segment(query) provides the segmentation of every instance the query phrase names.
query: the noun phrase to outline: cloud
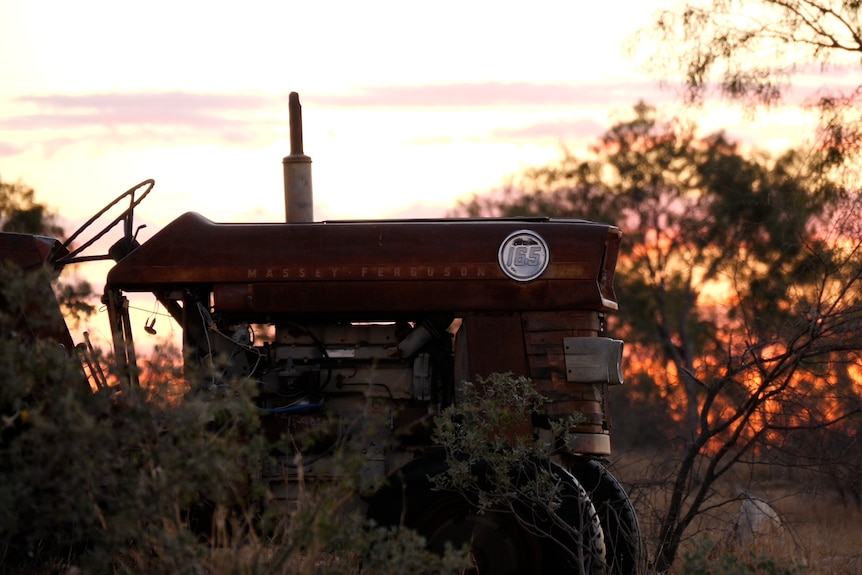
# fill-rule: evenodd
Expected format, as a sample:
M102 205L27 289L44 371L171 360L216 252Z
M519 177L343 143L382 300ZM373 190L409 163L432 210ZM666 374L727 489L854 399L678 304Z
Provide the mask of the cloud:
M69 129L98 126L116 128L125 126L180 127L202 130L222 129L263 116L287 112L288 95L235 94L182 92L163 92L24 95L13 99L12 104L29 108L29 112L0 118L0 129L14 130ZM513 83L485 82L481 83L459 83L404 86L359 86L344 94L311 93L303 96L303 102L316 107L357 108L422 108L431 109L441 107L478 108L512 108L600 106L604 108L618 104L627 106L641 98L654 99L662 94L652 82L633 82L580 84L574 83Z
M106 93L24 95L11 100L0 117L0 138L12 135L22 143L16 148L0 148L0 156L20 152L24 149L39 149L49 158L71 146L89 145L98 148L125 146L198 144L204 142L225 146L266 146L276 140L286 129L287 120L273 117L287 113L287 97L253 94L239 94L180 92L104 92Z
M0 147L0 155L13 155L30 148L40 149L49 156L71 145L119 146L162 145L205 142L228 146L265 146L283 136L287 128L288 94L168 92L110 92L75 94L35 94L18 96L7 103L0 114L0 138L11 132L23 141L15 146L8 144ZM653 83L626 82L615 83L458 83L406 86L392 85L356 87L345 94L315 93L302 94L303 105L318 108L357 109L361 108L427 110L444 108L525 110L544 109L576 110L628 106L642 97L653 102L661 94ZM530 127L501 130L489 135L517 139L540 138L564 138L572 134L595 133L594 126L579 121L539 124ZM476 134L477 139L487 139L489 134Z
M18 155L24 152L24 149L19 146L6 142L0 141L0 157L9 157L13 156Z
M307 100L317 106L347 108L485 108L500 107L511 108L608 106L629 105L640 99L655 100L660 98L667 99L667 95L660 92L655 82L635 82L624 81L601 83L529 83L523 82L505 83L501 82L461 83L403 86L361 86L344 95L314 94L308 96Z
M605 124L589 118L580 118L576 119L562 119L557 121L543 122L517 128L501 128L492 131L488 136L494 140L523 140L552 139L557 141L576 139L592 139L602 134L608 128Z
M28 109L12 116L0 117L0 129L18 131L66 131L86 129L100 129L114 132L131 129L139 132L144 129L169 130L177 134L184 130L192 132L223 132L229 140L242 142L256 139L253 135L260 130L260 114L273 114L287 108L287 99L280 100L273 96L173 92L151 93L50 94L21 96L12 100L12 104Z
M578 140L592 140L604 133L608 128L607 124L591 118L582 117L575 119L561 119L515 127L496 128L483 135L479 135L469 138L470 141L483 143L494 142L531 142L551 140L555 142ZM412 140L411 143L421 145L443 145L455 143L459 139L449 136L437 136Z

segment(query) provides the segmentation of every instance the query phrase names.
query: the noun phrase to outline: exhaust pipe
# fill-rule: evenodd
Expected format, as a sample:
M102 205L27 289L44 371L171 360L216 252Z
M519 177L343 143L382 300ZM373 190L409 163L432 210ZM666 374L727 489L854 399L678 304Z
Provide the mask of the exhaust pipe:
M311 158L303 153L303 145L301 107L298 93L292 91L289 95L290 155L283 158L285 213L286 223L313 222L313 199L311 173Z

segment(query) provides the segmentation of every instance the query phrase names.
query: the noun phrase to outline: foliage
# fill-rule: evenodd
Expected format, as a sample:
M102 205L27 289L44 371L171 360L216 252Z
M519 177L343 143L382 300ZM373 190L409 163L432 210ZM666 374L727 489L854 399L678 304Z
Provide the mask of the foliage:
M551 463L549 458L555 446L533 436L531 428L525 426L531 415L540 413L546 401L527 378L495 373L485 379L479 378L475 385L464 381L462 402L445 410L438 419L433 442L444 447L446 452L446 470L430 479L437 491L458 493L473 506L472 514L504 517L487 521L510 522L518 526L524 537L540 536L544 541L543 560L561 568L567 564L583 573L604 573L606 551L597 513L586 492L564 469ZM561 437L584 420L582 413L551 422L553 437Z
M770 317L783 324L794 311L793 292L786 292L788 276L815 280L812 259L822 252L819 239L805 232L828 216L838 196L834 189L825 186L809 193L798 157L791 151L774 162L760 154L746 159L722 133L697 139L695 127L672 121L660 122L654 109L642 103L635 106L632 117L615 123L592 150L592 158L582 159L567 153L559 162L529 170L501 194L475 197L459 206L459 212L474 215L583 217L617 224L624 233L616 283L624 297L618 319L622 332L638 360L647 364L658 356L677 367L675 375L656 379L662 395L682 405L687 427L697 426L700 385L697 376L697 362L705 355L726 362L728 341L716 332L717 325L745 321L740 307L722 305L743 298L752 306L754 337L759 338L757 318Z
M35 191L21 182L9 183L0 180L0 232L8 232L38 235L60 238L64 237L64 229L55 222L55 215L47 205L36 200ZM95 311L95 307L90 303L93 297L92 285L84 279L73 283L55 282L55 287L62 311L71 323L75 324L88 317Z
M62 230L54 221L54 216L47 205L36 201L34 190L20 182L12 183L0 181L0 231L53 236L62 236Z
M682 70L690 98L702 97L712 79L717 79L717 88L729 96L768 104L776 102L788 86L791 77L817 67L824 71L846 64L858 67L858 54L862 52L862 30L859 18L860 3L854 0L760 0L756 2L713 0L679 2L657 12L651 26L640 33L659 40L658 51L652 62L662 70Z
M90 303L94 295L92 286L87 280L82 280L75 283L58 282L56 285L56 293L59 305L67 322L72 325L76 325L93 314L96 310L95 306Z
M532 429L524 429L524 422L529 420L530 414L542 413L546 399L535 389L530 379L506 374L493 373L484 379L479 378L476 383L462 382L463 397L458 405L449 407L438 417L433 442L447 447L447 472L433 479L437 489L475 490L479 495L478 506L483 509L491 509L506 500L505 505L510 508L515 501L533 501L539 499L553 502L557 497L556 491L561 486L552 478L549 469L539 469L539 488L532 482L525 484L519 484L520 474L511 471L520 468L539 457L551 454L554 446L544 444L543 440L532 435ZM568 417L551 422L553 437L561 437L584 420L583 414L573 414ZM475 466L479 463L487 466L488 474L481 478L476 475Z
M697 138L696 127L677 121L659 122L654 109L639 103L631 118L614 124L585 160L567 153L559 162L529 170L502 191L460 204L459 214L480 215L582 217L615 223L625 232L615 281L622 305L613 330L627 340L629 376L637 385L630 396L654 403L657 395L670 408L674 421L662 422L680 457L662 484L667 486L667 506L659 512L654 566L661 571L669 569L684 534L699 514L715 504L714 483L740 462L765 453L785 455L781 461L798 462L804 434L841 425L842 433L858 436L858 425L851 418L862 409L858 387L862 342L860 338L862 256L855 196L824 182L791 150L775 160L764 154L744 155L721 134Z
M268 447L263 445L252 395L240 382L223 382L224 394L189 393L176 368L178 355L155 357L148 362L146 387L118 385L92 393L81 383L81 366L56 344L46 340L26 341L8 328L13 319L4 310L0 315L0 485L0 557L4 573L52 572L81 569L85 572L151 573L235 572L240 573L415 573L425 568L451 572L465 561L463 554L435 555L425 550L423 541L408 530L376 527L352 506L357 482L327 485L303 485L296 509L278 509L268 504L268 486L257 481L259 466L267 459ZM8 301L41 277L5 269L0 284ZM350 467L358 458L347 450L338 459ZM345 477L358 475L347 468Z
M742 102L752 110L759 106L773 107L785 101L795 77L802 80L799 84L811 84L810 76L819 76L827 83L810 96L809 105L820 112L819 141L825 153L820 157L833 167L858 161L862 146L862 118L858 104L862 91L862 84L854 80L854 71L858 74L862 52L862 23L860 19L860 3L856 0L682 0L656 12L650 26L643 29L632 39L631 52L646 46L653 51L648 61L648 68L668 84L678 82L685 87L686 101L699 104L713 90L734 101Z
M683 551L680 564L680 572L690 575L800 575L805 572L803 568L792 563L785 563L775 558L750 552L746 555L741 556L717 551L715 543L707 538L702 538L694 541L694 549Z
M242 401L215 403L191 400L174 407L149 390L129 388L107 390L94 396L77 383L81 380L80 366L63 350L46 340L24 341L5 329L0 347L0 365L4 371L0 399L4 422L0 467L4 488L0 502L0 530L6 566L43 566L70 556L92 571L110 570L145 571L182 570L179 566L201 555L206 548L196 545L185 511L204 494L214 504L229 505L237 501L234 486L242 484L244 474L239 465L246 447L238 440L251 421Z

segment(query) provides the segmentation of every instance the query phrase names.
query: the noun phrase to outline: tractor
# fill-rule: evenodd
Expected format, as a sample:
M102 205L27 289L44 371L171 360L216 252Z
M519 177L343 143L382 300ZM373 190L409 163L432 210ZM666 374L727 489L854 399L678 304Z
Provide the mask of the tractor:
M275 498L289 503L297 497L295 480L330 482L340 479L331 454L338 445L351 441L362 455L362 477L377 488L361 500L369 517L382 524L405 524L418 530L432 548L468 543L480 573L550 573L583 571L583 565L566 569L566 546L580 546L589 558L589 573L639 573L642 559L638 520L626 492L605 466L610 455L609 389L623 384L622 342L609 336L607 319L618 307L613 281L622 233L616 226L583 220L544 218L496 218L312 221L310 158L303 154L299 100L295 93L290 98L291 154L283 160L286 219L285 223L216 223L197 213L184 213L141 243L134 225L134 210L155 185L150 179L122 194L65 241L0 233L0 259L27 265L38 263L57 267L106 256L116 262L107 275L103 298L111 328L117 372L134 385L139 377L128 295L151 293L181 328L183 360L196 388L210 389L234 380L254 381L262 433L273 440L300 436L305 429L325 429L313 442L294 441L298 453L285 453L261 472ZM446 456L433 440L434 418L461 400L463 384L496 372L526 377L545 400L544 411L524 419L521 431L539 436L551 434L550 422L581 413L580 422L549 441L557 447L537 464L561 485L562 502L550 518L531 508L514 514L480 512L469 494L436 489L431 479L447 470ZM121 222L125 231L104 256L85 256L81 253ZM82 233L123 200L129 202L122 214L82 242ZM46 335L71 347L68 331L60 320ZM555 521L565 522L567 536L555 536Z

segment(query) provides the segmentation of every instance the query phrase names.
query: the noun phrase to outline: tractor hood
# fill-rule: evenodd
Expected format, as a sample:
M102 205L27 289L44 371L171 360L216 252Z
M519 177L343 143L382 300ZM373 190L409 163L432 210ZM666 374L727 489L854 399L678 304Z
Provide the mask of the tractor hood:
M422 310L458 311L588 309L613 311L618 307L612 285L621 234L617 227L581 220L560 220L543 218L346 221L293 223L218 224L195 213L186 212L118 263L108 274L107 288L129 291L163 291L196 285L212 290L216 306L223 311L279 313L376 312Z

